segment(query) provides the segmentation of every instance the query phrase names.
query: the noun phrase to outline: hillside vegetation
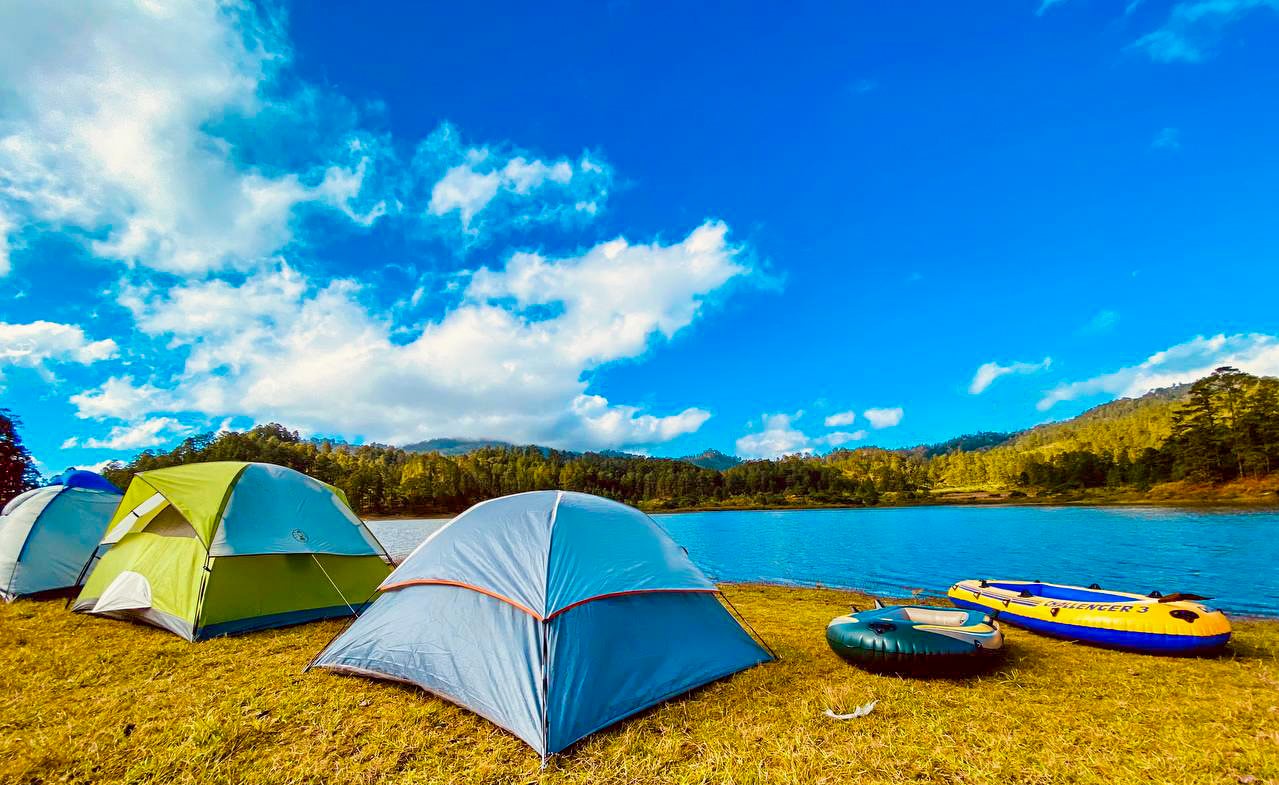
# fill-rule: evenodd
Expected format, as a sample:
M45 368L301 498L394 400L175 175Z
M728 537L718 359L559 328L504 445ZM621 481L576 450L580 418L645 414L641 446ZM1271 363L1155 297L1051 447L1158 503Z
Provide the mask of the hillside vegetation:
M1063 500L1105 492L1131 499L1197 497L1229 483L1257 496L1279 487L1279 380L1253 376L1225 367L1198 382L1100 406L1068 421L1040 426L1017 434L975 434L941 445L892 450L871 447L836 451L824 456L791 456L774 460L733 463L730 456L708 453L689 459L656 459L617 453L570 453L540 447L484 446L457 454L412 451L381 445L355 446L324 439L309 440L275 423L244 432L198 435L168 453L143 452L126 465L109 466L105 474L123 487L135 472L198 461L223 460L267 461L289 466L342 488L359 512L374 515L452 514L484 499L515 492L555 488L595 493L649 509L908 503L975 498Z

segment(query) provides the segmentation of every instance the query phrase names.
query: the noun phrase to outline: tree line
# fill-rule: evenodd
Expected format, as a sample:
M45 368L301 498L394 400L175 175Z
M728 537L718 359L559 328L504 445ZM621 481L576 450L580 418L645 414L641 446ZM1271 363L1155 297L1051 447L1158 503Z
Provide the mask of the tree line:
M352 445L329 439L308 439L277 423L242 432L194 435L169 452L144 451L126 464L110 464L102 473L123 488L134 473L192 462L223 460L258 461L284 465L341 488L358 512L367 515L422 515L455 513L487 498L529 490L558 489L593 493L651 510L687 508L822 505L868 505L924 501L940 492L969 489L1039 496L1092 488L1131 488L1143 491L1158 483L1181 480L1212 484L1279 472L1279 379L1256 377L1226 366L1190 385L1105 404L1068 421L1042 426L1017 434L978 433L939 445L893 450L870 447L835 451L823 456L794 456L746 462L718 471L681 460L598 453L576 453L537 447L489 446L461 455L415 452L384 445ZM16 420L0 411L0 500L35 485L37 478L16 431Z

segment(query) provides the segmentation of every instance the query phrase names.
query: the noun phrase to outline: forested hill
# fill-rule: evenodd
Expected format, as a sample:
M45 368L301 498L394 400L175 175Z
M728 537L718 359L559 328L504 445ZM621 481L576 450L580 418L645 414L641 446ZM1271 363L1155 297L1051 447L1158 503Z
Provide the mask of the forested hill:
M1069 420L1041 425L1015 435L1009 444L1010 448L1021 451L1041 450L1051 453L1075 449L1101 451L1125 449L1133 456L1148 447L1159 447L1171 433L1173 414L1190 393L1192 385L1185 384L1154 390L1136 399L1121 399L1097 406Z
M499 440L477 439L447 438L436 438L402 446L405 451L423 453L435 452L445 455L463 455L478 449L498 447L503 448L515 447L511 443Z
M623 454L571 453L536 447L482 446L461 454L425 453L381 445L354 446L328 440L309 440L275 423L244 432L198 435L168 453L143 452L128 464L111 466L104 472L122 487L134 472L190 462L216 460L266 461L289 466L342 488L360 513L414 515L457 512L485 498L527 490L557 488L595 493L654 510L699 507L850 505L926 502L965 493L1051 499L1095 488L1137 493L1171 481L1207 487L1244 478L1279 479L1279 379L1258 378L1225 367L1194 384L1100 406L1068 421L1044 425L1014 435L982 433L938 445L896 450L869 447L808 456L736 463L732 456L709 453L687 459L657 459Z

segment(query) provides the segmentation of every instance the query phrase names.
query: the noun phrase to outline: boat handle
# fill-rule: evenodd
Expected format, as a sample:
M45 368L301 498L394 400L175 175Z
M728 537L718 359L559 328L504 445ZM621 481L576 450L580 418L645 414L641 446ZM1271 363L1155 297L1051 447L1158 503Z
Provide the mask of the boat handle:
M1170 612L1170 616L1174 618L1180 619L1189 623L1193 623L1198 618L1198 614L1193 611L1182 609L1178 609Z
M868 624L868 627L878 635L882 635L887 632L892 631L896 629L896 625L890 622L880 621L875 621Z

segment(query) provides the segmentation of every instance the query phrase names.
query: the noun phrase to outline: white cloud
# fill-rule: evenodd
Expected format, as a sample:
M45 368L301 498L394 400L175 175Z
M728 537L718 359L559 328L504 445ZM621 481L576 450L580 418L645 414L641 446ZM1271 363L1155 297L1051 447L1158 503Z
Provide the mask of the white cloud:
M904 413L902 408L897 407L895 408L874 408L864 411L863 415L869 422L874 429L881 429L895 426L900 423Z
M247 431L250 427L236 427L234 423L235 417L228 417L223 419L215 430L216 433L238 433Z
M215 278L170 289L163 308L154 307L150 301L157 289L148 284L123 284L117 300L132 312L138 327L149 335L172 334L197 341L204 335L217 340L240 333L242 326L256 320L281 321L293 316L310 283L304 276L282 262L274 268L262 271L237 284Z
M1144 35L1132 43L1131 47L1142 51L1154 61L1164 63L1197 63L1207 59L1227 28L1252 12L1262 10L1279 11L1279 0L1188 0L1175 5L1160 28Z
M572 403L570 411L580 419L578 428L588 435L587 443L600 446L666 442L678 436L697 431L711 416L708 411L698 408L689 408L675 415L660 417L648 414L640 414L637 406L611 405L604 397L596 395L579 395Z
M27 0L0 8L0 266L37 231L78 239L90 254L125 267L113 295L135 320L128 338L130 372L98 380L70 399L80 419L111 421L110 432L74 443L128 449L159 444L185 432L183 422L278 420L301 429L391 442L443 435L491 435L572 447L618 447L660 442L697 430L711 414L693 405L662 415L593 394L590 375L603 364L637 358L692 324L729 283L753 273L721 223L707 222L676 243L632 244L620 239L566 255L518 252L496 267L434 273L449 283L429 305L451 304L427 318L423 275L389 308L376 275L330 278L307 260L303 218L326 217L328 226L368 226L389 215L391 231L425 225L450 230L469 246L505 230L586 222L606 207L613 170L590 150L570 158L535 154L508 143L468 144L447 124L417 147L410 166L395 167L396 140L361 130L357 107L290 73L290 46L272 5L201 0L172 5L108 0L88 6L49 5ZM74 332L43 336L64 342L52 349L0 342L0 363L44 368L47 362L91 362L117 354L114 341L89 341L77 326L40 324Z
M969 386L969 393L974 395L983 393L994 381L1003 376L1011 374L1031 374L1049 368L1051 364L1051 358L1047 357L1039 363L1015 362L1005 366L993 361L982 364L977 370Z
M867 430L858 430L851 432L846 432L840 431L829 433L820 440L833 447L838 447L853 441L859 441L864 439L869 435Z
M118 353L118 347L113 339L95 340L88 339L80 326L44 321L20 324L0 322L0 379L5 365L34 369L47 376L49 364L70 363L86 365L115 357Z
M793 423L805 414L802 410L793 414L781 413L762 415L759 430L739 437L735 445L737 454L746 458L774 458L784 455L813 453L820 446L839 447L848 443L865 439L869 435L867 430L847 431L836 431L817 437L808 436ZM828 417L826 424L830 425Z
M157 417L132 424L128 424L112 427L105 438L88 438L79 443L86 448L131 449L141 449L160 445L170 441L175 437L190 433L193 429L170 417ZM62 444L64 448L76 446L77 439L73 437Z
M518 252L501 268L475 270L457 305L401 341L388 317L370 311L360 302L361 286L350 279L319 283L284 265L249 276L237 285L220 280L194 281L170 288L131 283L119 295L142 331L168 341L172 351L186 351L183 371L157 389L121 378L75 397L83 416L97 416L141 406L144 410L244 416L258 422L277 420L302 428L401 443L431 436L501 434L506 438L560 446L605 448L660 442L697 430L710 414L693 407L668 416L656 416L588 393L589 373L604 363L642 356L654 341L670 338L694 322L710 298L730 282L751 272L719 223L706 223L675 244L633 245L620 238L564 259Z
M496 195L502 183L499 172L478 173L467 164L461 164L448 170L445 174L433 187L428 209L433 215L440 216L456 211L464 228L469 228L472 218L488 204Z
M1063 3L1066 0L1041 0L1040 4L1036 12L1037 15L1042 15L1048 11L1052 7Z
M10 239L10 234L15 228L12 220L0 208L0 278L7 276L11 270L11 261L12 243Z
M1279 375L1279 337L1261 334L1239 334L1228 336L1221 334L1208 338L1201 336L1153 354L1143 362L1084 380L1061 384L1046 393L1036 405L1042 412L1061 402L1101 394L1108 394L1115 397L1136 397L1152 390L1193 381L1209 374L1217 367L1229 365L1253 374L1273 376Z
M425 215L451 222L474 242L484 240L489 233L529 225L589 220L597 214L607 199L613 177L611 168L586 152L576 161L565 158L546 161L506 146L466 146L453 126L444 124L419 146L413 165L414 176L430 188Z
M760 430L743 436L736 440L736 454L746 458L774 458L782 455L811 453L814 449L808 436L794 427L792 422L802 416L802 411L792 415L781 413L763 415Z
M856 414L852 411L846 411L833 414L826 417L824 423L826 427L835 427L851 425L856 420Z
M109 458L90 464L75 464L68 468L100 473L110 464L118 462L123 463L125 462L118 458Z
M153 411L164 396L159 389L147 383L135 385L131 376L118 377L112 376L96 388L84 391L70 397L70 402L77 407L76 416L83 419L132 419L140 412Z
M104 0L90 4L52 4L31 0L0 5L0 82L10 86L0 117L0 206L9 214L8 233L14 223L80 234L95 255L173 272L196 273L225 268L246 268L292 241L294 215L303 205L324 205L365 225L386 210L385 204L356 204L373 148L356 134L334 132L318 160L297 167L271 168L252 161L249 152L292 124L306 123L304 100L280 99L276 77L291 56L278 23L249 4L202 2L167 4Z

